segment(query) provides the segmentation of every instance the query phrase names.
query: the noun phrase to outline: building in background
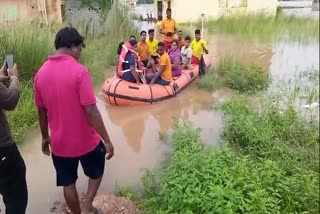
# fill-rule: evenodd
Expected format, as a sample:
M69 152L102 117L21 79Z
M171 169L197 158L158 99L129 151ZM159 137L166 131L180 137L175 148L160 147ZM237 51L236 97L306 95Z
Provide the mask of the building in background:
M159 21L165 17L165 12L167 8L172 8L172 15L177 22L191 22L199 20L201 18L201 14L205 14L205 17L215 19L223 15L235 14L262 13L266 13L272 15L276 14L278 4L278 0L218 0L198 0L194 1L178 0L154 0L154 11Z
M62 0L0 0L0 23L3 23L15 21L36 20L42 21L47 23L51 23L55 22L62 23L62 8L64 1Z

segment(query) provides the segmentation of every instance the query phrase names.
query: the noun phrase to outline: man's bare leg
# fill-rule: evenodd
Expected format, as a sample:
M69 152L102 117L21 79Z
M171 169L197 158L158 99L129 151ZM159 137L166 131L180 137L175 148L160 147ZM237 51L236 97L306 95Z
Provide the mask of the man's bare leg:
M80 202L79 201L78 194L76 188L75 183L68 186L64 187L63 188L64 192L64 196L67 204L72 213L73 214L81 214Z
M90 179L89 177L88 188L88 189L86 197L84 202L84 206L83 211L85 214L88 213L93 213L95 212L95 208L93 207L92 203L96 195L101 183L102 177L102 176L96 179Z

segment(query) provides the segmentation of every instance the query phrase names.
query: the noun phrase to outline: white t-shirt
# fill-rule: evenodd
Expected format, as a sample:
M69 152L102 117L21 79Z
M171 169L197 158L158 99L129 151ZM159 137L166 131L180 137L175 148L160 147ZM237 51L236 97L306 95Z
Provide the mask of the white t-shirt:
M189 46L187 49L184 45L181 50L182 62L182 64L185 64L186 63L188 58L190 59L188 66L191 62L192 55L192 53L193 55L191 47Z

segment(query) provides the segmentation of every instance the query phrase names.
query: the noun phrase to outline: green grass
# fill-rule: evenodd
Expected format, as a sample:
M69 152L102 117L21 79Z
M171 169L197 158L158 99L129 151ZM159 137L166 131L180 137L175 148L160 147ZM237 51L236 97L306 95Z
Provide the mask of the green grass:
M216 20L211 20L205 23L206 28L208 28L209 32L220 32L249 37L256 37L264 39L268 39L274 37L279 39L283 39L303 41L309 40L314 41L318 41L319 35L319 20L310 18L306 18L282 15L280 14L275 17L270 17L266 16L259 14L261 15L241 15L226 17L222 17ZM200 27L202 23L198 23L197 26Z
M211 91L223 86L228 87L235 90L240 92L249 94L266 89L269 85L270 81L269 73L261 68L260 66L254 64L246 65L232 59L222 59L219 63L215 69L211 70L203 77L197 82L199 88Z
M319 76L319 69L310 68L302 71L298 71L296 77L288 81L281 82L273 88L267 91L259 93L253 98L235 94L233 98L217 105L224 112L224 130L219 148L214 148L201 143L199 135L199 129L195 129L190 122L181 121L177 124L174 135L167 142L171 142L173 149L172 156L164 163L160 169L146 170L142 180L142 188L143 192L139 202L147 213L280 213L319 213L319 115L315 117L310 116L313 112L304 110L301 105L312 102L319 102L319 93L308 93L318 88ZM311 97L301 98L301 94L306 94Z
M13 53L20 72L22 89L21 90L21 100L16 110L8 113L8 118L12 131L14 139L21 144L25 130L36 124L37 120L36 110L34 106L33 98L32 79L37 71L50 54L54 53L54 49L53 45L56 32L65 25L57 26L50 26L34 23L18 23L0 29L0 61L3 61L6 54ZM130 20L125 14L125 9L121 9L116 3L104 17L105 19L100 28L90 32L88 26L80 23L75 26L85 38L86 47L83 51L80 61L88 67L91 73L94 84L97 85L102 83L106 75L110 75L113 72L116 58L116 49L120 41L128 38L132 34L137 34L137 31Z

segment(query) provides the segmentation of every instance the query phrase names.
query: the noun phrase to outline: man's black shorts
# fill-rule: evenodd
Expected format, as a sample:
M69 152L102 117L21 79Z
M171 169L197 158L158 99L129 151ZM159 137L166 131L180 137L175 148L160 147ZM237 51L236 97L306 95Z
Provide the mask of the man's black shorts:
M105 162L105 158L106 150L103 142L100 142L98 146L92 151L82 156L73 158L56 156L52 154L53 163L56 170L57 178L57 186L68 186L75 183L78 177L78 165L80 160L80 162L84 171L85 175L92 179L96 179L104 175Z

